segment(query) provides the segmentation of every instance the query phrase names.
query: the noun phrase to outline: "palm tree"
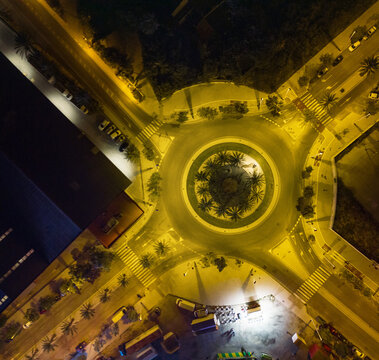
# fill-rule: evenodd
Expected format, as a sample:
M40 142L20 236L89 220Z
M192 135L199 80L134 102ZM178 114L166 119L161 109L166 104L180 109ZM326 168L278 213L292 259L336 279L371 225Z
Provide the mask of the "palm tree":
M26 354L25 359L30 360L36 360L38 359L37 357L37 353L38 355L39 349L37 348L33 348L31 354L29 355L27 355Z
M73 336L77 331L77 323L74 318L72 318L70 319L65 321L61 326L61 330L64 335L71 335Z
M219 163L214 159L210 158L212 159L208 159L205 164L205 170L209 173L213 172L215 170L219 167Z
M48 353L54 351L57 346L58 345L54 343L56 339L56 334L54 334L49 338L48 336L44 339L42 343L42 347L43 351Z
M143 268L150 268L152 266L153 260L151 254L144 254L140 259L140 263Z
M126 149L125 152L125 157L130 161L133 163L137 163L139 161L140 157L140 153L138 149L134 144L130 143Z
M323 95L324 96L320 99L320 103L322 107L328 110L338 101L338 97L334 94L328 92Z
M29 35L25 33L18 33L15 39L15 47L16 53L20 55L21 57L22 58L27 57L34 53L34 49L32 45L31 39Z
M110 299L110 295L111 291L107 288L106 288L100 293L99 298L99 299L101 303L105 303L109 301Z
M264 177L262 173L257 173L259 172L254 171L252 175L250 176L249 181L250 185L253 189L260 188L264 182L265 181Z
M252 198L254 202L258 202L258 201L263 199L264 195L264 191L259 189L254 189L252 195L251 193L251 198Z
M225 151L221 151L216 154L216 159L217 163L221 165L225 165L228 161L229 160L229 156L227 152Z
M90 303L86 303L88 304L84 304L81 310L80 309L81 316L83 319L87 319L87 320L91 319L94 315L95 313L95 309L94 309L92 304Z
M200 184L202 185L198 186L196 191L199 196L204 196L208 194L209 194L209 189L207 184Z
M213 202L210 198L208 201L208 199L203 197L198 204L198 206L202 211L206 212L212 209L213 203Z
M126 275L127 274L121 274L118 278L118 284L122 287L126 287L128 285L129 281L129 280Z
M282 113L280 111L283 104L283 102L282 101L278 99L278 97L274 95L275 96L268 96L268 99L266 99L266 105L269 109L272 115L274 116L278 116Z
M241 216L242 212L240 208L238 207L227 208L227 214L230 219L235 222L241 219L242 218Z
M166 255L169 249L169 246L163 241L158 241L154 246L155 251L158 256L162 256Z
M363 77L365 75L369 76L374 74L377 69L378 71L379 65L379 56L372 56L366 58L361 62L361 66L359 70L359 74Z
M217 216L220 217L225 217L227 213L227 207L223 204L218 204L218 205L214 207L214 210Z
M208 176L206 172L204 171L199 171L195 174L195 178L196 180L201 182L206 181L208 180Z
M232 166L240 166L244 160L244 154L236 151L229 155L228 163Z
M253 206L255 202L255 200L251 195L248 199L243 202L244 203L239 204L239 207L241 211L241 213L243 213L250 210Z

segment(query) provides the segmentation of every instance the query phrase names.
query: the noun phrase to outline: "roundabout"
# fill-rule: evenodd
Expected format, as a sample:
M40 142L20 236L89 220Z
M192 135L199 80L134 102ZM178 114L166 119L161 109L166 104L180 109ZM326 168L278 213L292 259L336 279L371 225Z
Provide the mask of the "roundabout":
M195 152L188 162L183 173L182 186L185 202L189 211L202 224L217 232L238 233L248 231L264 220L275 206L279 195L279 177L276 166L270 157L257 145L245 139L228 137L222 137L203 146Z
M167 214L170 225L183 239L187 239L201 248L214 249L222 253L240 256L242 252L247 251L251 254L256 251L266 251L285 236L288 227L296 221L297 215L293 196L299 183L292 178L296 168L301 166L294 156L295 151L300 158L304 156L303 149L299 151L286 133L277 127L257 116L250 116L241 121L230 119L214 122L211 126L206 123L189 124L181 129L180 133L172 143L161 164L162 184L162 193L161 202ZM208 172L207 181L201 181L199 172L206 171L216 157L234 156L238 153L237 157L242 157L236 166L225 161L215 172ZM238 219L232 219L231 212L240 203L246 203L257 190L259 195L246 211L238 212ZM246 192L245 185L252 176L261 178L260 189L251 188ZM209 211L203 211L202 202L211 200ZM218 208L225 203L227 212ZM209 193L202 197L202 191ZM204 186L209 189L199 189Z

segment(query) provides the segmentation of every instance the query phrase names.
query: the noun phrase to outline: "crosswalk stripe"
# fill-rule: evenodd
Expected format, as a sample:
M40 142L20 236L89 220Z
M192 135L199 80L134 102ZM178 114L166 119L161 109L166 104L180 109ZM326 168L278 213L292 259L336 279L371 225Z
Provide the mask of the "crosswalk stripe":
M322 125L326 125L333 120L330 116L326 111L318 102L312 95L311 93L307 92L304 94L299 98L309 110L313 111L318 119Z
M146 287L152 284L156 279L152 272L148 268L143 268L141 264L140 265L140 260L134 252L126 246L119 249L115 252L119 257L129 268L139 281Z
M295 293L305 302L307 302L319 289L327 280L332 274L322 266L316 269L302 285L297 289Z
M163 125L163 123L162 121L158 119L154 119L153 121L138 134L137 138L143 142L149 140L151 136L153 136L159 128L159 127Z

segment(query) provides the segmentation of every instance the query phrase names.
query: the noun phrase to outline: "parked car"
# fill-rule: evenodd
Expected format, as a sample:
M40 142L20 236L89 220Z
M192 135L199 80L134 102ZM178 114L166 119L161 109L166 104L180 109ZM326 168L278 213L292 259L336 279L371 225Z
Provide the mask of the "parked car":
M111 133L110 137L113 141L114 140L119 136L121 135L121 131L117 129L118 130L116 130L112 133Z
M365 354L359 349L355 346L352 347L352 348L354 355L358 357L359 358L364 358L365 356Z
M78 352L84 352L86 345L87 347L87 342L85 341L83 341L77 345L75 349L77 353Z
M125 135L121 134L116 140L117 141L115 142L120 144L125 141L126 138Z
M111 125L107 128L105 132L106 132L107 135L110 135L115 129L116 131L116 126L112 124L113 125Z
M26 329L30 327L32 323L33 322L30 321L26 322L25 325L24 323L22 327L24 328L22 329Z
M132 93L134 97L138 102L142 102L145 98L145 96L138 88L134 88L136 89L132 90Z
M367 35L370 36L375 32L377 28L375 27L377 26L373 26L367 31Z
M361 43L360 41L357 41L354 43L348 48L350 52L352 52L358 48L359 47Z
M55 84L56 80L54 75L53 75L48 79L48 83L52 84L53 86Z
M81 104L80 109L84 114L88 114L89 112L89 110L84 106L86 105L82 105Z
M325 74L327 73L329 69L325 66L326 67L324 67L318 71L317 76L319 78L320 78Z
M98 129L101 131L105 131L104 130L110 123L110 121L105 119L98 125Z
M332 64L334 66L338 65L343 59L343 57L344 56L340 55L336 57Z
M375 91L371 91L369 94L369 99L372 99L377 100L379 97L379 92Z
M66 88L62 93L62 95L66 97L67 99L71 101L73 97L73 96Z
M204 317L208 315L208 310L205 308L201 308L196 310L195 309L194 314L195 318L200 318Z
M129 143L127 139L126 141L125 141L120 145L119 150L121 152L125 151L129 145Z

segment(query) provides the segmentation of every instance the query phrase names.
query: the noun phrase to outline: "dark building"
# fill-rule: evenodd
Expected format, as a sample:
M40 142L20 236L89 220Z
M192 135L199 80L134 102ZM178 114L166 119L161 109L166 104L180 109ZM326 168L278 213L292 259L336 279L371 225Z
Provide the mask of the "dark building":
M2 55L0 55L1 90L0 125L0 312L5 308L6 304L17 297L43 270L51 262L130 184L129 180L27 79Z

